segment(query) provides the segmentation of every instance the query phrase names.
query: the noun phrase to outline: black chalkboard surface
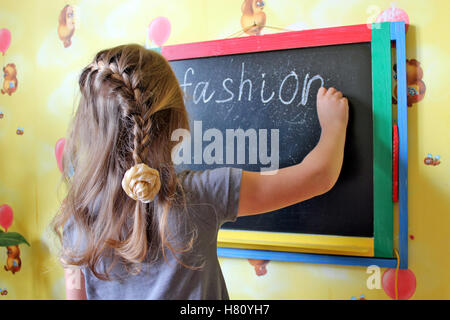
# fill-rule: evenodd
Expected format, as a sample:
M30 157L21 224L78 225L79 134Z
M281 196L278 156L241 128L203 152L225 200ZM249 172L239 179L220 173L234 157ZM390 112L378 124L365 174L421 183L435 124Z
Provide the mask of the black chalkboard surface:
M340 89L349 100L350 112L343 167L338 181L332 190L325 194L278 211L252 216L238 218L236 222L223 225L222 229L228 229L350 236L373 237L373 173L371 47L370 42L272 51L170 61L171 65L186 96L186 105L190 118L192 140L202 143L200 154L198 144L193 143L190 163L180 164L177 169L203 170L226 166L238 167L255 172L275 165L281 168L299 163L317 144L321 132L316 109L316 94L321 85ZM245 154L238 149L239 141L230 132L240 135L238 129L242 129L241 134L247 133L245 140ZM278 140L279 164L275 162ZM212 142L216 142L214 152L209 146ZM223 141L217 141L217 136L221 136Z

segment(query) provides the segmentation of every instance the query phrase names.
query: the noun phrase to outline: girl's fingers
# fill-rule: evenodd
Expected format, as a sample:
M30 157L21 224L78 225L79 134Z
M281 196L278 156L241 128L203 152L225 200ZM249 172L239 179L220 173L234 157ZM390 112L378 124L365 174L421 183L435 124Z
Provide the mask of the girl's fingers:
M335 93L336 93L336 89L332 87L331 87L327 90L327 94L331 95Z
M325 95L327 93L327 89L325 87L321 87L318 92L318 95Z
M340 99L344 98L343 93L340 91L339 91L333 87L331 87L328 89L324 88L326 87L321 87L318 91L318 96L322 96L326 95L331 96L335 96L335 98Z

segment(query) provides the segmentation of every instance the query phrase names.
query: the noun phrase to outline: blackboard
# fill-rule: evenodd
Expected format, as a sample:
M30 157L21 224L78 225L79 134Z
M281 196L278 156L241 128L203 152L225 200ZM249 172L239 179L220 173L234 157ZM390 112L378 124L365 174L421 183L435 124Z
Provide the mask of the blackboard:
M278 129L279 141L279 169L298 163L316 146L320 136L320 129L316 109L316 95L320 85L337 87L349 99L350 113L344 157L344 164L338 181L332 190L325 194L278 211L252 216L238 218L236 222L223 225L225 229L369 237L373 237L373 152L371 43L354 43L348 44L259 52L188 59L170 62L173 69L186 96L186 106L189 114L193 141L196 133L204 134L208 129L215 128L223 134L223 155L214 155L218 159L223 158L223 163L206 164L202 159L194 159L195 153L193 144L191 162L177 166L179 170L186 168L200 170L226 166L238 167L255 172L270 165L262 163L258 154L256 163L248 163L255 150L249 139L245 139L245 163L238 163L237 140L234 141L234 161L226 161L231 150L226 148L226 129L254 130L257 135L257 155L264 139L260 139L259 134L267 132L267 150L269 154L272 147L271 138ZM212 142L203 141L202 150Z

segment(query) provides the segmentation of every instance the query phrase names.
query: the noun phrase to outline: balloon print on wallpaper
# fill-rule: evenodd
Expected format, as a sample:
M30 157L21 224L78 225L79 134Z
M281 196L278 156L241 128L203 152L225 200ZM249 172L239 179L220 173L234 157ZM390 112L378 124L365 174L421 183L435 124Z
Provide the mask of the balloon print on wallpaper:
M266 24L266 15L263 10L266 3L262 0L244 0L241 6L242 17L240 21L241 23L242 30L249 35L259 35Z
M58 35L61 41L63 42L64 48L68 47L72 44L71 39L75 31L74 9L71 5L67 5L61 10L58 21L59 22L58 29Z
M63 153L66 141L66 139L65 138L61 138L56 142L55 147L55 155L57 163L57 165L61 173L65 172L64 171L63 164ZM74 170L73 166L71 162L69 162L66 174L70 179L74 174Z
M11 33L9 29L3 28L4 29L0 29L0 53L1 51L3 56L4 56L10 45L11 39Z
M8 232L8 228L12 225L13 219L13 211L11 207L6 204L0 205L0 224L4 229L6 231L0 230L0 246L7 247L7 258L6 265L3 266L6 271L11 271L13 274L20 271L21 265L20 253L19 244L25 243L30 246L26 239L20 234L16 232Z
M1 91L2 94L8 94L9 96L17 90L18 86L17 73L17 69L15 64L14 63L10 63L3 67L3 85Z
M155 44L160 47L167 41L170 35L171 31L171 25L169 19L165 17L157 17L150 22L148 29L148 39L150 42Z
M409 21L409 17L407 13L403 9L397 8L396 9L395 4L391 3L391 8L387 9L380 13L376 20L376 22L393 22L404 21L406 26L406 31L408 31Z
M5 230L6 233L7 231L7 229L11 226L13 219L13 211L11 207L9 205L5 204L1 206L0 207L0 226L2 226Z
M396 269L388 269L383 273L382 280L382 285L385 292L391 299L407 300L411 298L415 292L416 288L416 278L414 274L411 270L407 269L399 269L398 272L397 287L398 297L396 297L395 278Z
M65 144L65 138L61 138L56 142L55 149L55 155L57 162L58 167L61 173L62 171L63 173L62 158L63 152Z

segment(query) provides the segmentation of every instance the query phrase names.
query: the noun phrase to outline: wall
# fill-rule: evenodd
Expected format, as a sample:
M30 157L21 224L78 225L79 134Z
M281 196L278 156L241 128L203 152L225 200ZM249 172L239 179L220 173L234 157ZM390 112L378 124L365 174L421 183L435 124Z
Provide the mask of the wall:
M31 246L20 244L22 267L16 274L0 268L0 288L9 292L0 299L64 299L63 273L55 258L56 240L48 229L48 224L57 209L63 194L58 189L60 174L56 165L54 148L57 140L65 135L69 118L76 104L77 92L76 82L79 72L100 49L130 42L146 43L147 26L155 17L164 16L170 19L172 31L166 45L223 38L234 34L243 28L240 24L242 0L229 0L219 6L215 1L199 0L171 1L149 0L109 1L73 0L75 31L66 48L58 36L58 17L67 1L47 1L29 0L25 2L3 1L0 7L0 28L8 28L12 34L11 44L0 62L3 66L14 63L17 75L12 87L18 89L10 95L0 93L0 205L7 204L14 210L14 220L8 231L22 234ZM450 28L447 14L450 10L450 2L443 0L398 0L395 5L407 12L411 24L407 36L407 59L417 59L423 71L423 79L414 78L412 86L417 88L419 101L408 108L409 144L409 189L410 269L415 275L418 285L412 299L449 299L450 242L447 237L450 223L449 146L450 109L448 105L450 94L446 84L450 62L450 40L442 34ZM382 289L368 290L366 268L271 261L266 264L252 261L256 268L246 259L220 258L231 299L349 299L363 295L367 299L390 299ZM374 21L382 11L391 7L390 1L360 0L320 0L314 1L266 0L264 10L267 19L262 34L279 32L275 27L297 29L356 24ZM425 165L424 161L428 153L432 154L431 162L437 164L436 155L441 157L438 165ZM0 261L7 261L6 249L0 247ZM423 84L427 86L425 94L421 95ZM62 36L67 29L59 29Z

